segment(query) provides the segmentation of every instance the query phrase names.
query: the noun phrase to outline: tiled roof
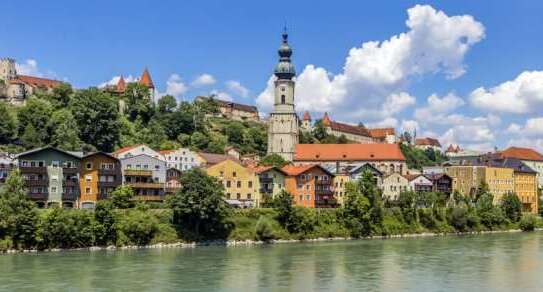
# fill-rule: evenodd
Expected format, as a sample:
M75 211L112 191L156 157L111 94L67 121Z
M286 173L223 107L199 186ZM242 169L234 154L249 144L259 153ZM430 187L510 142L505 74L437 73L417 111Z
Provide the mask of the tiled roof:
M158 151L159 153L165 155L163 154L168 154L173 153L177 150L162 150Z
M415 145L424 145L441 147L441 146L438 140L433 138L428 138L429 137L425 138L419 138L415 140Z
M354 135L370 137L370 134L368 130L364 127L352 125L347 124L334 121L332 121L329 117L327 112L325 112L324 117L323 115L322 122L323 126L328 127L335 131L352 134Z
M10 81L10 82L17 83L21 83L21 82L32 86L39 87L53 88L61 84L62 82L60 81L49 79L30 76L21 75L17 75L16 79Z
M133 145L127 146L120 148L112 153L114 155L118 155L122 153L126 152L135 148L139 146L141 146L144 144L136 144L138 145Z
M271 166L248 166L247 168L251 169L254 172L258 174L260 174L267 171L272 170L272 169L284 174L286 174L282 169L277 167Z
M206 163L209 166L219 163L226 160L231 160L237 163L241 164L241 162L237 159L229 155L219 154L210 153L202 152L198 152L198 154Z
M297 144L295 147L295 160L300 161L405 161L405 158L398 144L371 143L369 144Z
M146 67L139 81L139 83L149 88L154 88L154 85L149 72L147 68Z
M498 152L503 158L514 158L522 160L539 161L543 161L543 155L534 150L529 148L514 147L510 147L502 151Z
M386 138L386 136L391 135L395 135L395 129L393 128L376 128L372 129L368 129L370 136L374 138Z
M419 177L420 176L422 175L420 174L407 174L403 176L409 181L411 181Z
M123 77L122 75L117 83L116 87L116 91L120 92L124 92L126 88L126 83Z
M310 121L311 119L310 115L308 111L305 111L303 116L303 120L305 120Z
M322 170L332 176L334 175L326 169L322 167L318 164L314 164L296 165L289 164L289 165L284 166L281 170L286 174L290 176L296 176L304 173L316 167L320 168Z

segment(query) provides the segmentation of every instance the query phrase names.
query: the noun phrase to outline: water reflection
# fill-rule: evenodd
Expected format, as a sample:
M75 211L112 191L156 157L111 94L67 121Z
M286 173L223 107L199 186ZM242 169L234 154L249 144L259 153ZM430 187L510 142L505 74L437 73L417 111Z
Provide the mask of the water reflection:
M93 290L112 291L249 291L261 290L270 291L351 291L355 290L376 291L513 291L536 291L543 286L543 232L529 234L523 233L461 237L446 237L390 240L375 240L249 247L145 250L110 252L78 252L8 255L0 255L0 290L11 291L72 291Z

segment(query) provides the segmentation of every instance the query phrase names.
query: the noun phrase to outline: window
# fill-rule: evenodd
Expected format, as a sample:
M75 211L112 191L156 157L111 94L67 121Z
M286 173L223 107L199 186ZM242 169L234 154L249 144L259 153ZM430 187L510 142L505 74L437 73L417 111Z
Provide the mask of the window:
M237 188L241 188L241 181L237 181Z
M309 200L311 199L310 196L311 195L306 195L306 200L310 201Z
M52 188L51 186L51 191L52 193L56 193L57 191L57 187L53 186Z
M310 190L310 186L308 183L306 186L306 190Z
M248 183L248 187L251 188L253 187L253 185L252 181L249 181Z
M38 161L38 166L40 167L44 167L45 163L44 161Z
M281 95L281 104L285 104L286 102L286 100L285 95Z
M130 169L132 168L132 165L131 164L127 164L127 167L125 168Z
M227 199L231 199L231 194L229 193L226 194Z
M74 167L74 163L71 161L66 161L66 167L69 168L73 168Z
M232 175L234 177L238 176L237 175L236 172L233 172Z
M136 169L141 169L141 165L137 164L139 165L136 165Z
M21 166L26 167L28 166L28 161L24 160L21 161Z
M143 165L143 167L146 171L149 167L148 165Z
M106 182L107 180L107 176L102 175L99 177L99 181L102 182Z
M88 170L90 170L94 167L93 166L92 162L87 162L86 165L86 169Z
M238 193L237 192L236 197L238 200L241 199L241 195L242 194Z
M303 195L299 195L299 201L303 201Z
M251 195L249 192L247 195L247 199L250 200L251 200Z
M30 161L30 166L32 167L36 167L37 163L36 165L36 161Z
M85 179L87 182L91 182L92 178L92 175L87 175L86 174Z
M226 181L226 187L229 188L231 187L231 181L227 180L229 181Z
M306 178L304 174L302 174L301 177L302 180L305 180Z
M224 176L224 172L222 171L220 171L219 176L222 177Z
M160 168L160 166L159 165L155 165L155 170L159 170Z
M59 161L52 161L51 166L54 167L59 167L59 163L60 165Z
M91 192L91 188L86 188L85 191L86 194L90 194Z

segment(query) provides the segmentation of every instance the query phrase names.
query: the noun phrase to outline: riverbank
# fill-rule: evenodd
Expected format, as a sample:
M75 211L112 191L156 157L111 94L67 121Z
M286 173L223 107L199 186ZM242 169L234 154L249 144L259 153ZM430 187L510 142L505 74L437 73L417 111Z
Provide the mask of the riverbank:
M467 232L439 233L428 232L420 233L391 235L381 236L371 236L359 238L345 237L316 238L308 239L276 239L267 241L251 240L216 240L196 242L155 243L157 244L143 245L111 246L95 246L80 248L70 248L64 249L58 248L41 250L33 249L29 249L19 250L11 249L0 252L0 254L37 253L80 251L114 251L131 250L181 248L194 248L212 246L237 247L241 247L261 245L301 243L315 243L335 241L353 241L380 240L410 238L438 237L453 236L481 235L492 234L519 233L524 231L517 229L512 229L510 230L478 231ZM542 232L543 228L536 228L533 232Z

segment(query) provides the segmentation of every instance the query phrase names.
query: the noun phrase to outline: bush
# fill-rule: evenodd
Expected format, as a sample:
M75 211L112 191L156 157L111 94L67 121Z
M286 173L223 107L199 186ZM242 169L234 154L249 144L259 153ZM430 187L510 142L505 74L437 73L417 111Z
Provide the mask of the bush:
M0 252L5 252L13 248L13 244L12 240L8 237L9 238L0 239Z
M137 245L145 245L150 243L159 230L159 224L157 218L141 210L130 210L122 217L118 225L118 232L117 236L120 241L116 242L120 245L128 244Z
M424 209L419 209L417 210L419 219L419 222L425 227L429 229L434 229L438 224L438 223L434 216L433 211L432 209L426 208L422 208Z
M448 223L457 230L463 232L468 228L468 209L459 207L456 207L449 209L448 222Z
M501 207L505 216L510 220L513 222L518 222L521 216L522 208L521 202L520 201L517 195L513 193L504 194L501 200Z
M534 231L537 223L537 217L532 214L528 214L522 216L519 223L519 226L522 231Z
M275 238L275 237L270 219L264 216L261 216L258 220L256 224L255 231L256 239L262 241L266 242Z
M42 215L38 227L37 235L38 249L57 248L77 248L90 246L94 245L94 228L95 222L91 212L86 210L75 210L55 208L46 210Z
M175 243L179 241L179 239L177 235L177 231L175 229L171 224L159 223L158 226L157 231L151 241L151 243L155 244L158 243Z

